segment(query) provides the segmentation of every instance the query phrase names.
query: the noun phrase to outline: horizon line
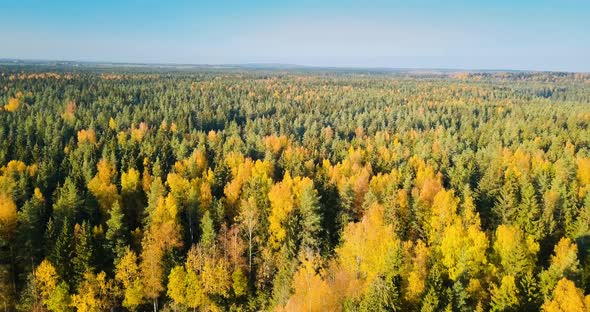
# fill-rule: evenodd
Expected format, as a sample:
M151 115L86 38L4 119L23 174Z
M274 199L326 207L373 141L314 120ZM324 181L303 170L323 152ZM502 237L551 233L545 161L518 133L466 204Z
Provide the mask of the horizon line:
M65 64L55 64L53 65L81 64L108 65L121 66L130 65L140 67L179 67L183 66L190 67L221 67L249 69L275 69L290 70L295 69L358 70L381 71L430 71L434 70L448 72L470 72L474 73L495 72L551 73L590 74L590 71L549 70L543 69L515 69L501 68L497 69L475 68L430 67L405 67L383 66L361 66L349 65L345 66L337 65L318 65L272 62L256 62L234 63L187 63L165 62L148 62L116 61L92 60L56 59L32 58L0 57L0 65L34 65L37 61L41 65L52 62ZM13 62L13 64L7 64L3 62ZM27 62L33 64L26 64Z

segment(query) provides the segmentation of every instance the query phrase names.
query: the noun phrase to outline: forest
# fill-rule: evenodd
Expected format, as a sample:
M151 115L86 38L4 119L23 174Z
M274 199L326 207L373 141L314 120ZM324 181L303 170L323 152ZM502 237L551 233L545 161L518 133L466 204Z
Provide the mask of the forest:
M0 70L0 311L496 311L590 311L590 74L547 72L402 72L208 69L194 70L134 68L1 65Z

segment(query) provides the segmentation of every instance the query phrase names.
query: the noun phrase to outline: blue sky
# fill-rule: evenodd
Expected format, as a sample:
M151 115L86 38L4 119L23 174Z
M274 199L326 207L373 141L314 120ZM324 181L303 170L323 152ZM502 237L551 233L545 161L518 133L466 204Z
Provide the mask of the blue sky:
M47 59L93 61L210 64L261 63L283 63L320 66L365 67L554 70L590 72L590 0L536 0L441 1L429 0L403 1L279 1L220 0L216 1L123 1L0 0L0 58Z

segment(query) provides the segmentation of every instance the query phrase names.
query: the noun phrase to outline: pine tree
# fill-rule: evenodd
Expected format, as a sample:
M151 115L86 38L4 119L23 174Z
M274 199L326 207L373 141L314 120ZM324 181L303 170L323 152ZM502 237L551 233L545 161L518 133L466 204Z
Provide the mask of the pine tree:
M84 275L89 272L92 273L93 269L92 260L93 262L93 255L92 232L86 220L82 225L76 224L74 228L74 257L72 258L73 280L72 278L74 289L84 280Z
M299 211L301 215L301 218L299 234L301 243L301 249L304 250L310 249L311 250L317 250L321 245L320 231L321 219L319 201L319 196L313 186L313 183L309 183L304 186L299 195Z
M62 222L62 226L60 231L57 237L52 251L49 256L49 260L54 264L58 271L60 276L65 280L70 280L72 271L71 265L71 261L73 252L72 240L73 236L72 230L67 216Z
M573 184L568 187L565 185L561 185L559 189L562 200L561 208L560 213L560 220L564 230L565 234L569 237L573 237L575 235L576 227L575 220L577 219L579 212L577 206L577 196L575 193L576 188Z
M495 224L513 224L516 219L517 214L518 196L518 191L515 179L513 176L509 176L504 184L500 190L497 199L497 203L494 209L498 217L498 222Z
M30 271L32 271L32 267L35 262L35 259L40 259L42 256L43 244L44 214L44 199L39 189L37 187L34 191L34 196L23 205L22 209L18 214L18 220L17 239L19 246L23 246L19 250L19 261L31 265Z
M214 245L215 241L216 233L213 225L213 221L210 215L209 211L206 211L203 216L201 220L201 244L202 244L204 248L209 248Z
M521 189L521 202L519 206L518 219L517 223L521 226L525 233L534 237L538 240L542 239L545 233L544 229L541 222L541 210L537 200L534 187L531 183L526 183Z
M106 241L107 239L107 250L113 254L114 259L118 259L123 256L124 252L127 245L127 228L124 219L124 215L121 207L117 201L115 201L110 211L110 217L106 224L107 224Z
M73 181L67 176L63 185L57 190L55 195L56 199L53 206L53 218L58 228L61 228L62 222L67 219L71 222L77 218L81 210L82 204L83 202L79 195L79 193Z

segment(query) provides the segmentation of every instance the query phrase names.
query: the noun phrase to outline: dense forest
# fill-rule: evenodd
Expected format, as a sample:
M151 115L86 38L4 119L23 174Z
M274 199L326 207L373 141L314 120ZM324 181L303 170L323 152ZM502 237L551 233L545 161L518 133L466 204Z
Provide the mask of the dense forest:
M146 68L94 68L6 66L0 68L0 311L569 311L590 311L590 230L590 74L500 72L482 73L427 73L242 70L150 70Z

